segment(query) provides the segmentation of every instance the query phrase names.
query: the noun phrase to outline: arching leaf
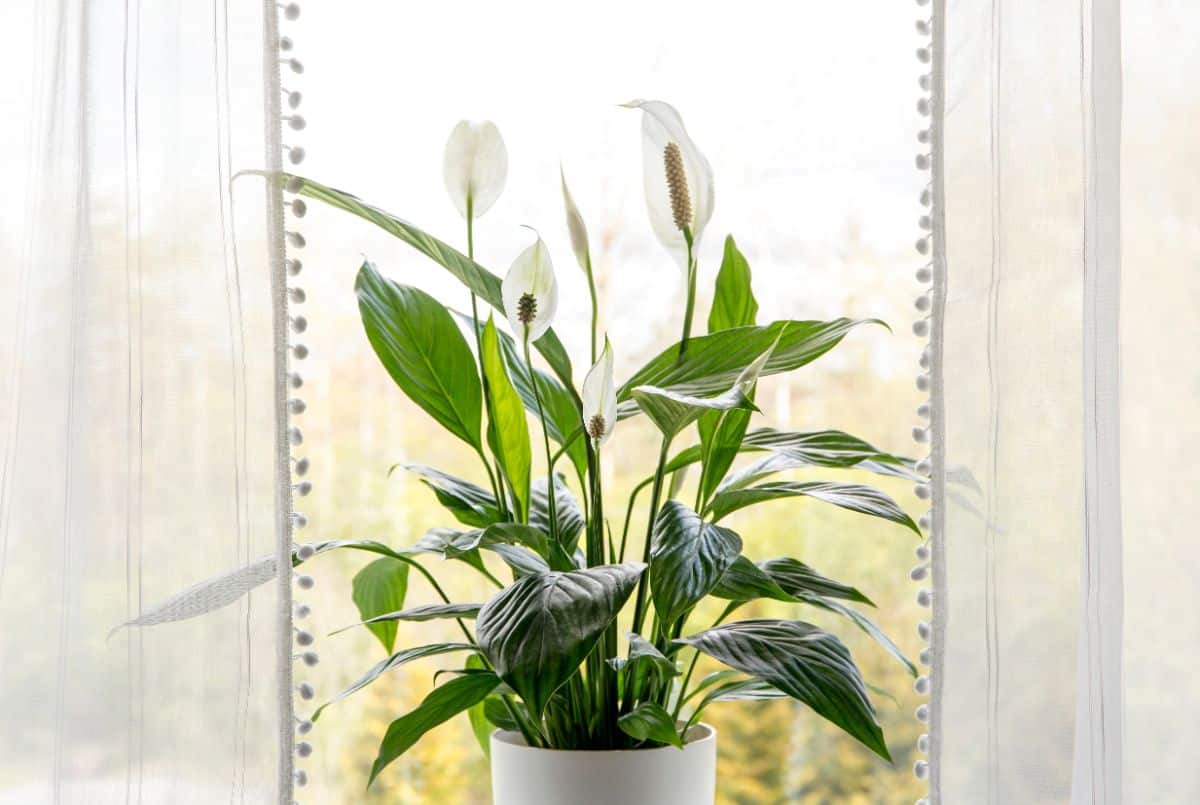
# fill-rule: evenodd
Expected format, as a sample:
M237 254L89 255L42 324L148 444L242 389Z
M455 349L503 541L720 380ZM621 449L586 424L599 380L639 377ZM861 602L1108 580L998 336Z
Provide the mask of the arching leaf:
M649 575L652 598L657 614L664 626L669 626L711 591L728 568L738 557L742 548L742 539L733 531L702 521L699 515L683 504L672 500L664 504L655 521Z
M710 503L708 510L714 520L719 520L733 511L765 501L794 497L809 497L853 511L884 519L907 527L919 536L921 532L914 521L886 494L872 487L859 484L828 482L777 482L740 489L718 492Z
M401 561L388 557L381 557L364 566L354 577L352 583L352 598L364 623L381 614L403 609L407 590L409 565ZM390 653L394 650L397 626L394 621L381 622L370 622L368 628L382 644L385 650Z

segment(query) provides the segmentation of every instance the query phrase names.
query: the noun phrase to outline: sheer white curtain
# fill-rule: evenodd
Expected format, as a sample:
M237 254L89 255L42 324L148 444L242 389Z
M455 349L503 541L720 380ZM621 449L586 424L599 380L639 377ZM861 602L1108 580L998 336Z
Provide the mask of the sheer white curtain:
M276 554L289 550L287 459L280 402L284 309L281 199L259 176L234 177L239 170L269 170L279 157L277 10L275 2L140 2L136 0L9 0L0 25L0 163L5 189L0 198L0 687L0 802L17 804L291 802L290 565L275 583ZM263 558L253 574L264 586L202 618L113 631L186 587ZM211 589L151 618L161 620L226 602Z
M1200 801L1200 767L1195 763L1200 707L1194 672L1200 657L1200 611L1195 607L1200 431L1200 272L1199 146L1200 96L1192 79L1200 72L1200 6L1178 0L1029 3L1012 0L940 0L933 5L933 350L934 590L930 769L933 801L949 803L1190 803Z

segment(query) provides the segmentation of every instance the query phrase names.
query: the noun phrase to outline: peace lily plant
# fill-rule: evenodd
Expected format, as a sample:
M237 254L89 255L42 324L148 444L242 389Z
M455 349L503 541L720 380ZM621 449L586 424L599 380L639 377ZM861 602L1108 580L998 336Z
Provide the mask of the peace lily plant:
M474 223L501 195L508 171L505 145L493 123L456 125L445 150L444 176L449 196L466 221L466 254L397 217L308 178L287 176L289 188L367 219L431 259L467 287L471 313L461 313L419 289L387 279L368 260L360 268L355 286L365 333L380 361L404 394L479 457L478 476L467 480L425 465L408 465L444 506L446 516L410 545L363 540L315 543L296 552L296 564L331 550L363 550L381 556L356 574L352 589L365 626L377 636L388 656L312 716L403 664L451 653L462 660L413 711L399 716L384 734L370 776L371 782L433 727L465 713L483 742L494 729L510 732L532 749L613 750L684 748L709 704L790 696L890 761L867 687L847 648L837 636L800 619L734 619L745 602L770 598L836 614L872 637L915 675L912 664L858 607L875 605L855 587L826 577L797 558L760 556L753 539L722 524L731 513L775 499L803 497L887 520L916 532L918 528L893 500L873 487L839 481L778 481L771 476L795 468L865 469L884 475L911 477L911 464L841 431L796 432L752 425L758 378L797 370L831 350L860 320L757 322L749 267L732 238L727 238L705 334L693 334L698 246L713 212L713 171L672 107L658 100L627 104L642 113L646 197L652 231L684 271L686 286L681 337L618 386L613 379L613 343L597 329L596 291L586 225L562 176L567 229L591 296L590 368L577 390L572 362L553 328L559 293L551 255L537 232L500 279L474 260ZM621 449L621 421L644 414L660 433L656 462L626 501L606 499L600 468L607 452ZM436 580L431 557L464 562L496 588L486 601L453 602ZM456 620L461 640L396 649L396 621ZM440 603L404 607L409 569L428 580ZM708 598L722 601L721 615L712 623L696 622L697 607ZM686 498L675 479L698 465L698 482ZM696 679L699 656L714 658L724 669ZM638 510L646 511L646 532L630 533ZM757 460L734 467L744 453Z

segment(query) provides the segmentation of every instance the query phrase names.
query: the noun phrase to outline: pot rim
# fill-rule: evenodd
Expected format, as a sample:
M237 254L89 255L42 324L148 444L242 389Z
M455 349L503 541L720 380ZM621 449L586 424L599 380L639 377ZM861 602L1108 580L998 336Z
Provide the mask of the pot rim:
M644 756L650 753L666 751L687 751L715 742L718 734L715 728L704 722L699 722L689 729L687 734L688 738L682 750L677 749L673 746L666 746L643 749L601 750L567 750L551 748L531 747L526 743L520 732L497 729L490 736L492 742L504 744L518 750L547 753L561 752L576 755L585 755L589 754L609 756L622 755L633 755Z

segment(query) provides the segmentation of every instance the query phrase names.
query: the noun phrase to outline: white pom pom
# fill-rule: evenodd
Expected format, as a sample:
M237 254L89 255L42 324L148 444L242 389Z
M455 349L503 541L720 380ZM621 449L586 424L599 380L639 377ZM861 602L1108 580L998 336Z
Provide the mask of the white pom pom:
M295 427L291 427L288 432L289 443L294 446L299 446L303 441L303 435L300 429Z
M280 38L279 43L279 49L286 52L292 50L294 45L293 41L288 37L285 36Z
M295 467L295 472L298 476L302 476L306 475L310 467L310 460L306 457L297 460Z
M282 7L284 16L288 21L296 21L300 16L301 11L299 5L296 3L290 3Z
M921 75L919 78L919 87L923 90L928 91L932 85L932 78L930 74L926 73Z
M919 591L917 598L917 602L920 606L925 607L931 606L932 600L932 592L926 588Z
M301 654L301 658L306 665L310 667L316 666L319 662L319 656L316 652L310 651L306 651Z
M924 443L928 441L928 434L926 429L921 427L914 427L911 433L913 440L918 443Z
M308 523L308 520L305 514L296 511L293 515L294 528L298 529L302 529L306 527Z
M922 129L917 132L917 141L922 144L928 144L931 139L931 135L929 129Z
M930 158L928 154L918 154L915 158L915 164L918 170L927 170L930 166Z
M311 745L307 742L298 742L295 749L297 755L302 758L306 758L312 755L313 749Z
M922 97L917 104L917 109L920 114L927 116L931 114L931 105L928 99Z
M920 475L929 476L932 468L930 459L926 457L917 462L915 466L915 471ZM926 410L923 415L927 417L930 411ZM920 407L928 409L928 405L926 404ZM917 412L921 413L919 408Z
M296 344L291 348L293 354L296 359L301 360L305 359L309 356L309 351L306 345L302 344Z
M295 415L304 413L306 406L305 402L299 398L293 398L288 401L288 409L291 414Z
M926 648L919 653L918 657L920 664L927 666L931 665L931 649Z
M311 609L308 605L300 604L295 607L295 617L298 619L306 619L311 613Z
M299 587L304 590L312 590L315 586L315 581L312 576L302 575L297 577L296 582Z
M929 573L929 568L925 565L920 565L913 568L910 572L910 579L913 581L920 581L925 579Z
M931 31L930 23L926 20L916 20L916 28L917 32L923 35L928 35Z
M298 630L295 635L295 642L302 647L306 647L312 645L315 639L311 633L302 630Z
M302 163L306 155L305 148L298 146L288 147L288 158L292 165L298 165Z
M931 629L931 625L927 622L922 621L918 623L918 634L923 640L928 641L932 632Z
M285 261L287 272L290 276L296 276L301 273L303 266L302 262L298 259L289 259Z
M287 182L285 184L285 191L292 194L296 194L300 193L304 186L304 180L299 177L293 176L288 178Z
M307 719L298 721L297 732L302 735L306 735L312 731L314 725L312 721Z
M932 230L932 218L928 215L921 215L918 220L918 225L921 229L928 230Z
M293 248L302 249L306 247L306 239L298 232L290 231L286 233L288 242Z
M298 108L301 105L303 96L301 92L297 91L292 91L287 93L287 103L289 107L294 110Z
M918 311L924 312L929 310L931 306L931 301L928 294L924 294L918 297L917 297L913 304Z
M917 377L916 386L920 391L925 392L929 390L931 383L930 378L928 374L922 374Z
M929 403L922 403L917 407L916 412L919 417L927 419L931 416L931 407ZM922 463L918 462L917 469L918 474L922 472L920 468L921 464ZM921 474L927 474L926 472Z
M928 484L919 484L914 487L914 493L920 500L928 500L931 496L931 490Z
M914 691L919 694L923 695L928 693L930 689L930 679L926 676L919 676L914 683Z
M913 770L914 775L919 779L925 779L928 775L928 762L924 760L920 760L914 763Z
M924 206L930 206L932 202L932 193L930 189L926 188L926 189L922 191L920 198L920 203Z
M293 487L297 495L303 497L311 493L312 489L312 483L306 480L296 484Z
M922 544L917 547L914 552L917 559L922 562L927 562L931 556L931 550L929 544Z
M913 333L921 338L929 334L929 323L928 319L921 319L913 323L912 329Z
M302 288L294 287L288 289L289 300L295 304L303 304L306 300L306 293Z
M298 316L290 318L290 325L294 333L304 333L307 329L307 319L302 316Z
M918 520L918 526L924 530L928 530L932 524L932 518L930 513L927 513L920 516Z
M930 282L932 280L933 276L932 268L928 266L924 266L916 271L916 278L919 282L926 283Z
M929 737L926 733L919 736L917 743L917 748L919 752L927 754L929 750Z
M297 198L292 201L290 206L293 215L298 218L303 218L307 213L307 207L306 203L303 199Z
M304 117L300 115L291 115L285 117L291 130L299 131L306 128L306 121Z
M306 786L308 781L308 777L306 771L302 770L297 770L295 773L295 777L297 786L301 787Z
M303 386L303 379L299 374L295 372L288 373L288 382L291 388L298 389Z
M915 246L917 252L923 255L928 254L929 250L929 242L927 238L922 238L916 241Z
M929 719L929 708L927 704L922 704L916 709L915 714L917 720L923 723L927 723Z
M313 699L315 695L315 691L312 685L306 682L300 684L297 688L298 693L303 700L309 700Z
M917 60L923 63L929 63L931 55L929 49L925 48L921 48L916 51Z

